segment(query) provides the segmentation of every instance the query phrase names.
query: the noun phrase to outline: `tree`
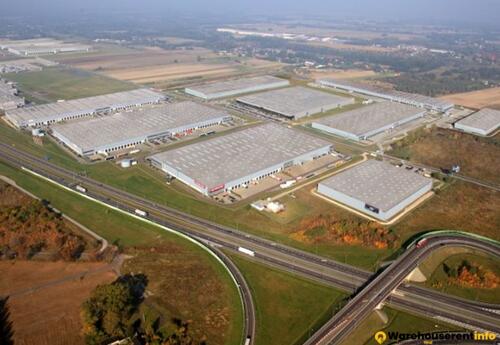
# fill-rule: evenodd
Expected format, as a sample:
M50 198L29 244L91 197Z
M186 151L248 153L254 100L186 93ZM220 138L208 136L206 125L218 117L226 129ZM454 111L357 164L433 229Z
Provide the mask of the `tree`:
M82 306L82 318L84 326L84 332L87 344L97 345L110 342L114 340L121 339L131 335L133 330L131 317L142 300L142 295L147 284L147 279L142 275L133 276L131 275L126 275L109 284L97 286L90 297Z
M8 297L0 299L0 344L5 345L14 345L13 336L12 323L10 320L10 314L7 302L8 302Z

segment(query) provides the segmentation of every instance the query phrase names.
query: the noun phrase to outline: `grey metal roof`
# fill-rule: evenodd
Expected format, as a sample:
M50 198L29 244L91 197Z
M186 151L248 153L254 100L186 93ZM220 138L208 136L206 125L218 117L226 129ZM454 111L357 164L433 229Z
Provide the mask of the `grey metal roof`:
M457 124L467 126L481 130L488 133L493 131L500 126L500 110L498 110L487 108L485 108L473 114L472 114L457 122Z
M188 101L184 102L142 108L92 119L56 125L52 126L53 131L63 136L79 147L84 151L121 142L132 139L142 137L144 138L169 131L174 129L224 117L230 116L227 112L193 102Z
M19 123L31 121L35 122L40 121L44 121L47 119L57 118L65 114L69 114L81 111L90 111L102 108L117 106L124 104L138 104L158 101L164 98L165 96L149 89L137 89L135 90L127 91L70 100L66 101L25 107L6 112L8 116L14 119Z
M383 88L378 86L370 85L364 83L342 80L338 80L330 78L326 78L317 80L318 83L323 85L334 84L340 87L343 87L347 89L358 88L356 89L364 90L369 92L382 94L390 97L402 99L406 100L410 102L414 102L429 105L434 107L443 108L453 107L455 105L450 102L436 98L421 95Z
M374 160L368 160L351 168L333 176L320 183L325 186L368 204L376 207L383 211L388 211L398 204L418 191L433 181L414 172L401 168L396 167L386 162Z
M236 91L265 85L268 84L282 83L284 82L288 83L288 81L284 79L279 78L272 76L260 76L256 77L248 78L243 78L232 80L211 83L189 87L189 89L202 93L208 96L214 94Z
M235 132L229 134L154 155L153 159L166 164L209 187L213 187L239 179L262 170L288 161L315 150L331 146L330 142L310 135L303 132L272 123L265 124Z
M288 88L264 92L238 98L238 101L291 117L299 116L301 113L308 112L312 115L312 111L318 110L316 109L323 107L327 108L333 106L351 103L353 99L337 96L332 94L303 87L292 87Z
M424 112L422 109L416 107L393 102L380 102L357 109L330 116L318 120L314 122L360 136L378 129L388 126L392 124L415 116Z

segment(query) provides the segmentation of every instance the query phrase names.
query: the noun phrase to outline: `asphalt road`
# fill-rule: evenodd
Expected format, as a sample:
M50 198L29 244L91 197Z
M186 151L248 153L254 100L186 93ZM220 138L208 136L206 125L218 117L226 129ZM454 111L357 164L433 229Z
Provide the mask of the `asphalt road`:
M177 230L211 244L235 251L241 246L255 251L255 259L276 267L352 292L373 278L373 273L276 243L229 228L208 221L143 199L64 169L5 144L0 144L0 158L16 167L25 166L63 185L71 186L78 183L89 189L89 195L103 202L130 212L136 207L150 212L148 219ZM446 295L430 290L403 284L386 301L394 307L430 317L438 317L446 319L471 329L489 329L500 333L500 326L496 320L499 315L488 309L498 309L498 306L473 302Z
M331 319L304 344L307 345L316 345L339 344L374 310L390 296L390 295L417 266L433 251L445 245L462 246L472 247L493 255L500 257L500 247L488 242L483 242L469 237L458 235L455 236L447 235L427 238L425 244L420 247L418 245L414 245L409 248L392 264L387 268L352 298L346 306Z

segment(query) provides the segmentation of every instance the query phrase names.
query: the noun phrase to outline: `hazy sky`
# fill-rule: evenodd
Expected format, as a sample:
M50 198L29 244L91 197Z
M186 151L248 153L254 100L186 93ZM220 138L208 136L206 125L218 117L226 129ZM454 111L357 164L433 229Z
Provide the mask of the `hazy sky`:
M143 13L167 14L178 11L209 15L217 14L231 16L255 14L269 14L276 15L305 14L338 17L366 18L377 19L416 20L420 19L425 22L477 22L500 23L500 0L340 0L202 0L56 0L0 0L0 10L4 15L35 14L41 16L64 12L68 14L117 11L135 11Z

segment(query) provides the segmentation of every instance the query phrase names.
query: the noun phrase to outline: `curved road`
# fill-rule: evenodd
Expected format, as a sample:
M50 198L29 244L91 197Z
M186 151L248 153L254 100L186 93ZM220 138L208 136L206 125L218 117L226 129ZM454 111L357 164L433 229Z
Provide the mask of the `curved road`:
M304 345L316 345L339 344L351 332L374 310L388 298L391 294L404 280L432 251L443 246L463 246L481 250L489 254L500 257L500 247L495 244L488 242L481 242L480 240L457 234L454 236L450 235L438 236L438 235L423 239L419 242L421 245L412 245L392 264L387 268L351 299L348 304L313 335Z
M77 181L89 189L90 196L115 207L131 212L137 207L150 212L149 219L159 224L170 227L192 237L196 237L227 249L237 251L239 245L255 251L255 258L267 264L352 292L364 284L372 277L373 273L289 247L220 225L144 199L77 174L5 144L0 144L0 157L11 165L18 167L26 166L54 181L70 187ZM403 285L397 290L400 294L391 296L387 301L393 306L431 317L437 316L467 325L471 328L490 328L490 318L499 316L494 311L499 306L481 304L446 295L427 289L419 288L409 285Z

